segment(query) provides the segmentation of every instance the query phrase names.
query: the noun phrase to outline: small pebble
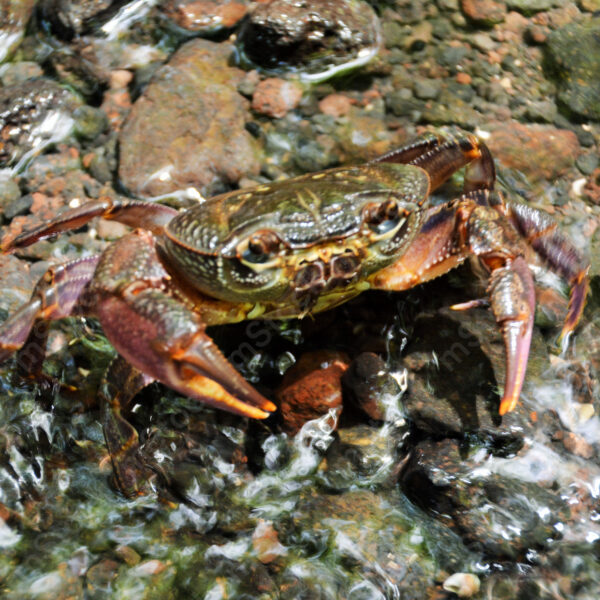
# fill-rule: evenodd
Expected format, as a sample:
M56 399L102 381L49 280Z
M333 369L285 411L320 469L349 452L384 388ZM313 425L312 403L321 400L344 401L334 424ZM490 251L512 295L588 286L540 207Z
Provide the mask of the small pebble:
M477 576L469 573L455 573L446 579L443 584L443 589L453 593L462 598L468 598L478 593L480 586L480 581Z

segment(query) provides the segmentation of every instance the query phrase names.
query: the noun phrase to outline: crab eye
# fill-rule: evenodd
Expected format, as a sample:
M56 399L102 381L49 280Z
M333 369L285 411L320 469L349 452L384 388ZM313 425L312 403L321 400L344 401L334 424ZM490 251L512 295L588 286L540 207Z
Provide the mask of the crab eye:
M273 233L269 231L259 232L252 235L248 240L247 247L243 252L241 256L243 261L254 264L261 264L265 263L271 259L274 252L278 250L280 242L277 236Z
M379 235L383 235L396 228L399 224L401 219L399 207L397 201L392 198L378 204L370 204L365 211L365 219L370 229Z

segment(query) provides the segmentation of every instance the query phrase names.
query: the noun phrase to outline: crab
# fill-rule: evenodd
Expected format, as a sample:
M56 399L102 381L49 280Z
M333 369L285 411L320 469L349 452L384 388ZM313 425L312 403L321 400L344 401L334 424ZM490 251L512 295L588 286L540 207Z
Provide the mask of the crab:
M503 335L506 351L506 379L499 409L501 416L515 408L524 382L535 312L535 291L530 264L542 263L565 279L572 289L562 336L570 335L580 318L588 288L588 264L547 214L523 204L508 202L495 188L495 166L487 146L474 135L437 132L359 166L336 168L220 195L182 211L156 203L125 198L101 199L70 210L45 224L17 236L2 249L6 253L83 225L98 215L136 228L108 246L103 253L51 267L35 288L30 301L0 326L0 361L18 351L18 366L31 374L41 373L49 321L73 315L94 315L120 356L111 365L100 395L104 395L103 428L118 487L128 496L140 493L146 467L140 467L138 434L125 418L125 411L138 391L155 379L183 394L238 415L264 420L277 408L244 379L226 359L205 331L208 326L258 319L300 318L332 308L367 290L403 291L447 272L473 256L489 274L488 300L473 300L453 307L459 310L489 304ZM458 197L435 206L429 196L457 171L464 168L464 189Z

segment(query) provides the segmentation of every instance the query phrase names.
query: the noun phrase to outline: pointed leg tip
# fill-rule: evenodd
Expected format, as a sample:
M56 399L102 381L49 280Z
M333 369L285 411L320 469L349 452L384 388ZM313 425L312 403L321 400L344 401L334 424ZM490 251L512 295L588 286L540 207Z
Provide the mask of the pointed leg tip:
M502 417L509 412L511 412L516 407L517 403L517 398L511 397L506 397L502 399L499 409L499 413Z

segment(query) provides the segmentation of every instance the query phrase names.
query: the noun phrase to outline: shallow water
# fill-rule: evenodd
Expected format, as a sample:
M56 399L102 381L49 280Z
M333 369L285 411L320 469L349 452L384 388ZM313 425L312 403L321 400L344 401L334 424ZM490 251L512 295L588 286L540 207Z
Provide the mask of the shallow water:
M0 193L4 237L9 236L91 198L145 189L151 182L143 173L160 173L160 185L181 182L181 187L149 189L147 197L184 207L212 194L340 164L355 163L414 138L426 125L462 126L497 146L499 185L510 198L520 198L551 211L577 248L590 254L593 291L579 329L562 350L555 344L566 302L553 292L538 314L527 378L519 407L501 420L496 411L504 374L502 340L486 309L454 314L447 307L482 295L484 288L467 266L402 296L370 292L323 316L285 323L260 322L215 328L211 334L248 380L273 399L283 374L305 354L322 348L344 352L351 363L370 351L384 359L374 392L383 416L375 420L349 401L304 424L294 436L280 414L263 423L216 412L154 383L138 395L130 420L140 434L142 459L154 472L144 495L128 500L115 487L96 394L103 372L115 354L93 319L71 319L53 326L43 384L20 376L13 361L0 366L0 594L6 599L39 598L257 598L440 599L457 597L443 582L473 586L465 595L489 599L596 599L599 588L600 491L598 395L599 317L596 251L598 207L587 194L599 138L598 121L568 112L557 99L557 85L543 68L538 32L593 20L584 3L549 4L545 11L507 11L496 24L476 20L465 2L375 2L384 48L349 46L324 71L322 58L293 68L236 70L232 46L241 23L200 31L209 39L189 65L173 55L199 33L182 29L164 2L135 2L77 21L77 4L61 6L60 18L73 17L67 36L43 2L20 22L18 10L0 39L23 40L0 58L0 93L9 97L30 71L70 91L46 112L4 113ZM86 229L2 259L1 314L9 315L22 303L48 264L98 252L125 230L107 221L96 221ZM258 83L272 76L301 86L301 100L277 117L256 100ZM185 99L185 81L207 81L211 70L219 72L200 95L205 106L172 115L169 98L156 92L161 77ZM186 138L181 155L167 153L155 165L153 151L183 122ZM195 138L202 108L212 124L229 108L227 129ZM136 112L150 96L155 109L146 125ZM435 201L461 192L459 173ZM199 173L189 174L184 158L196 152ZM127 137L139 117L142 134L137 144ZM538 268L539 281L556 286L557 280ZM218 111L211 114L209 97L216 89ZM126 168L126 146L139 163ZM519 169L511 162L516 147L521 149ZM497 142L507 131L514 145ZM562 151L548 150L556 137Z

